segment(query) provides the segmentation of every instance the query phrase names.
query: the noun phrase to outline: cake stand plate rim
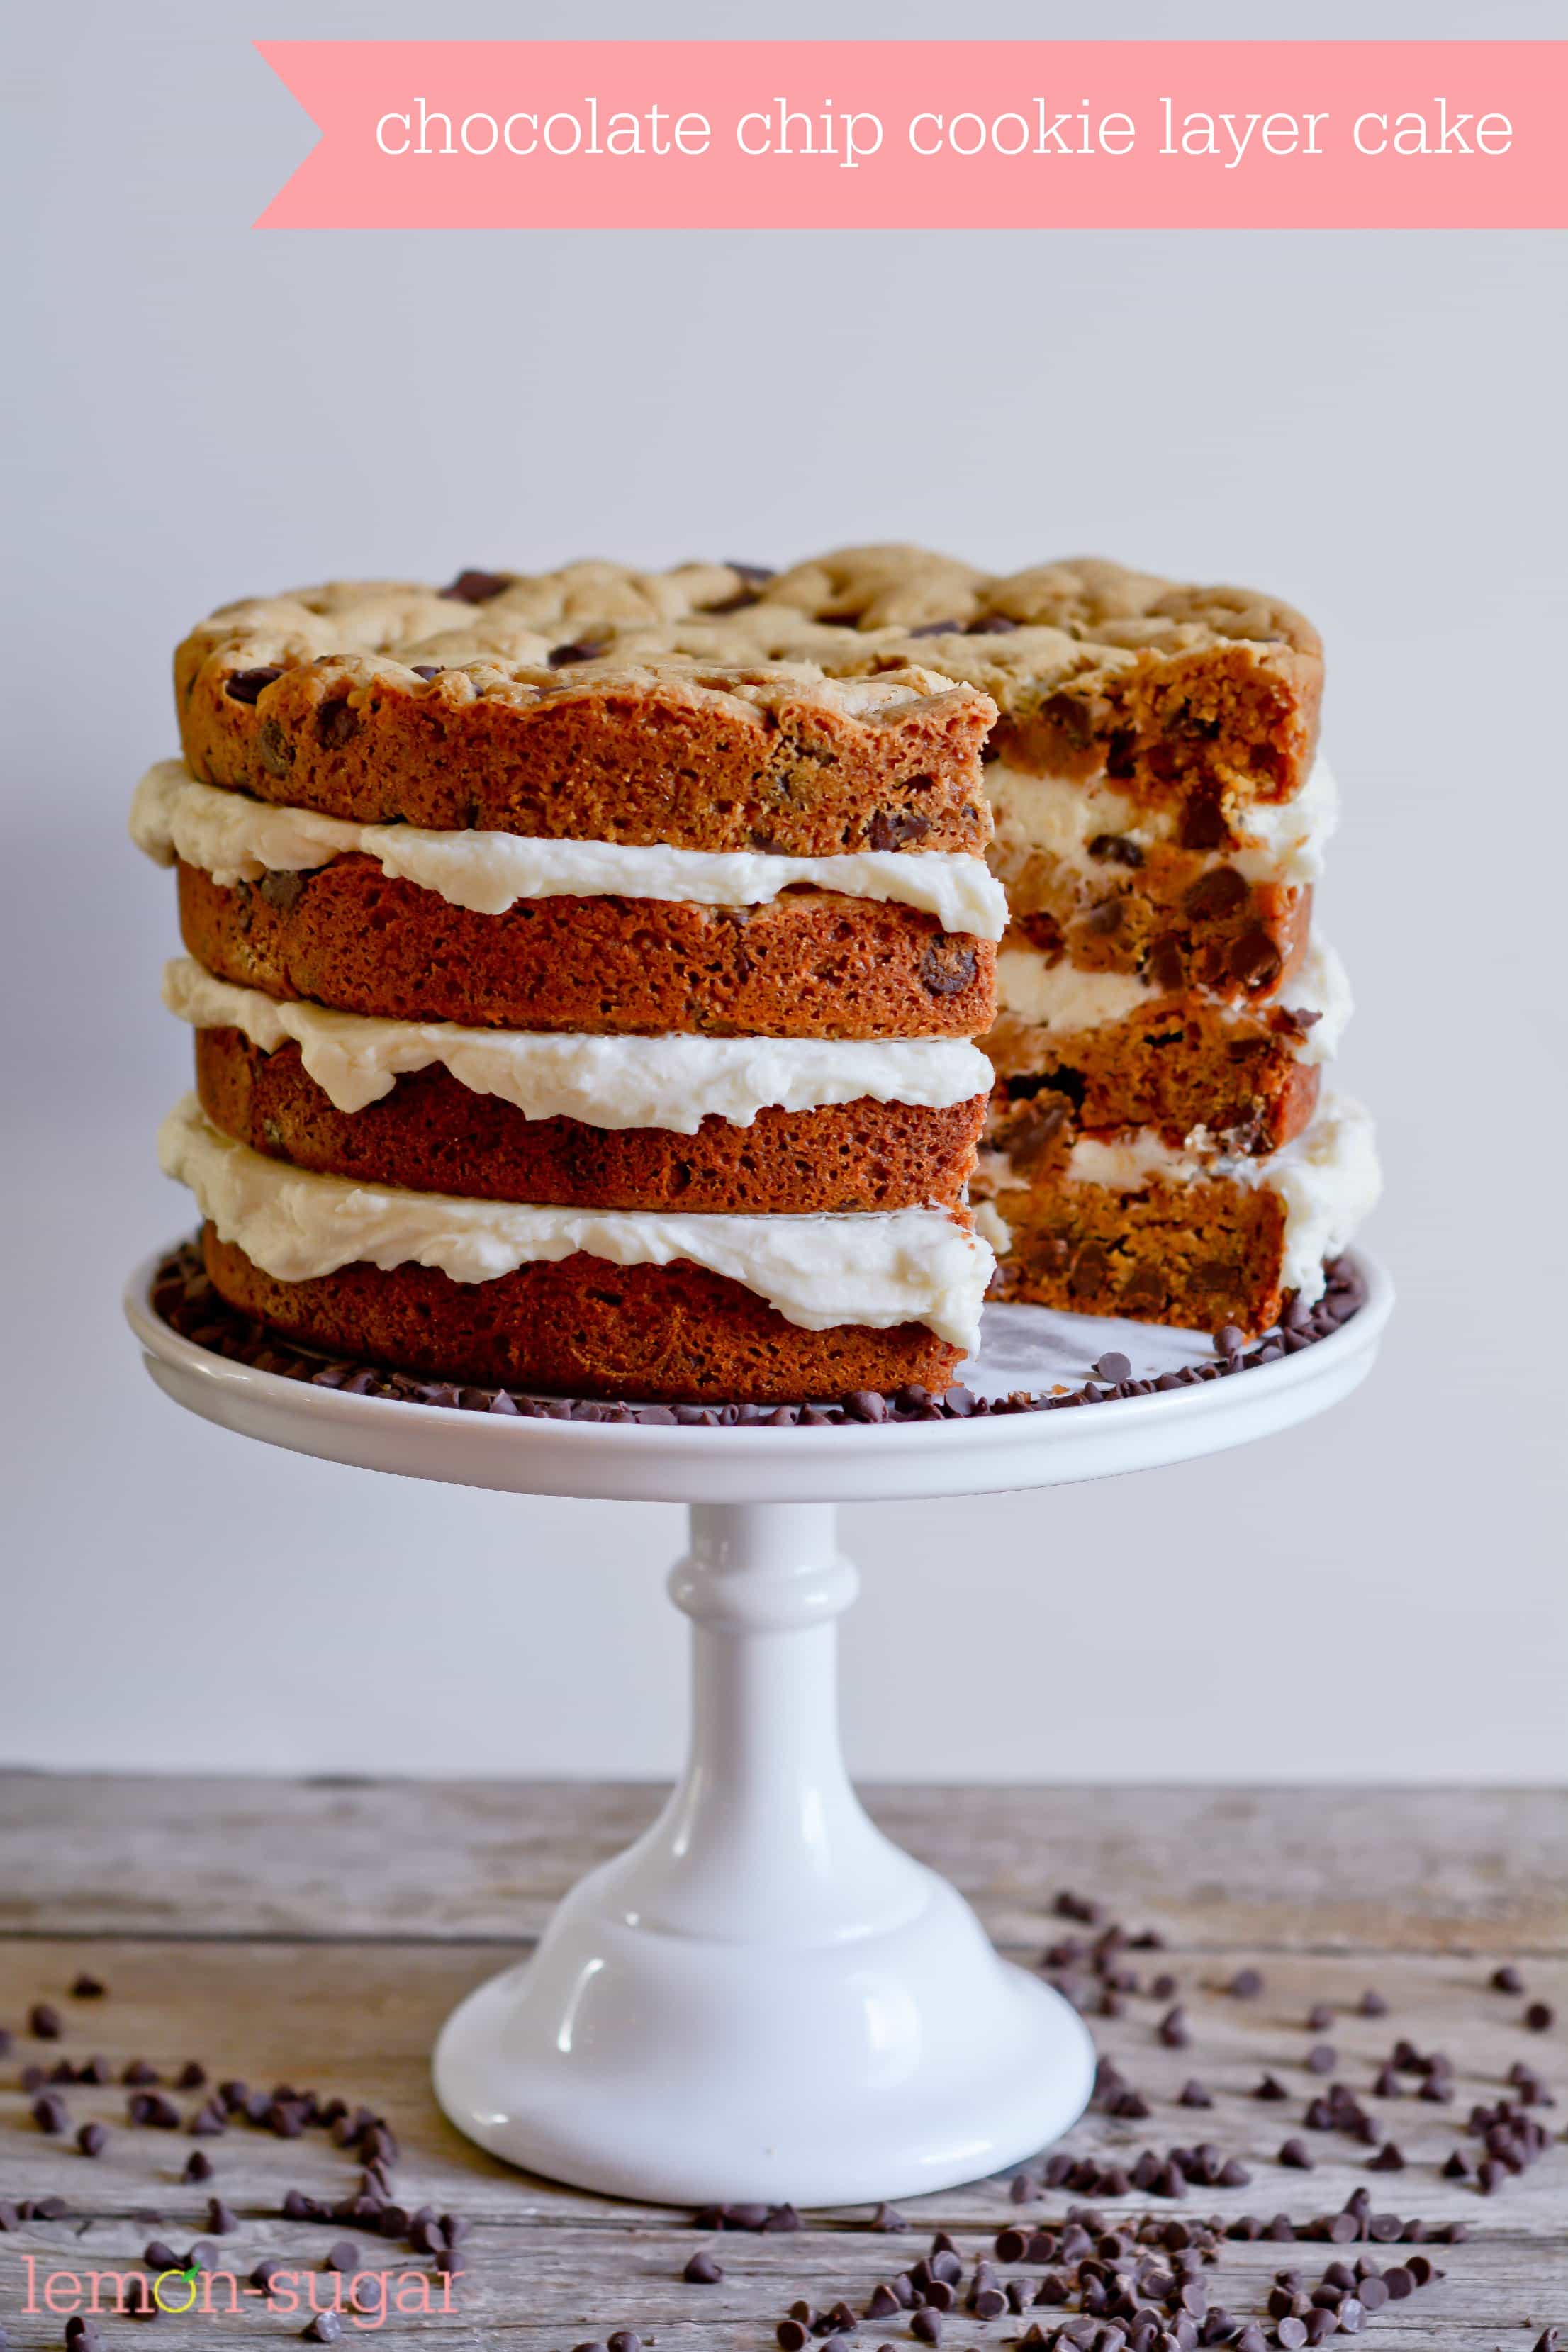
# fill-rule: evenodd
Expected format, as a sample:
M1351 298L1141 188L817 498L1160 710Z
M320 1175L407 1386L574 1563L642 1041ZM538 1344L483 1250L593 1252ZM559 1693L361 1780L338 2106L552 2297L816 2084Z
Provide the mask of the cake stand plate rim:
M1112 1399L1076 1411L985 1415L973 1420L853 1426L721 1428L500 1418L387 1398L349 1395L239 1364L181 1337L153 1310L149 1293L163 1253L153 1253L131 1276L124 1308L152 1377L175 1401L204 1418L268 1443L363 1467L518 1493L682 1502L868 1500L1035 1488L1192 1458L1293 1426L1346 1396L1369 1371L1393 1305L1393 1283L1379 1260L1362 1251L1351 1254L1368 1290L1364 1305L1337 1331L1308 1348L1239 1374L1143 1397Z

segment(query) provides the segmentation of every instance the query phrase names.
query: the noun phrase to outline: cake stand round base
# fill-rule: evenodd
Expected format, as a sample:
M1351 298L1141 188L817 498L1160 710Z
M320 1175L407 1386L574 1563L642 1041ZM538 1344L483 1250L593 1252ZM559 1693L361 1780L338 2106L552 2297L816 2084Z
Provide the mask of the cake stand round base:
M1058 1994L996 1955L959 1893L882 1836L854 1795L837 1742L836 1620L855 1596L857 1575L836 1544L837 1501L1038 1487L1183 1460L1283 1431L1348 1395L1370 1369L1393 1299L1386 1275L1364 1259L1365 1305L1329 1339L1241 1374L1077 1410L889 1425L728 1429L501 1418L319 1388L236 1362L178 1336L151 1308L152 1262L131 1283L126 1307L153 1378L176 1402L235 1432L364 1467L521 1492L687 1501L690 1548L670 1573L670 1597L692 1622L692 1729L683 1778L648 1832L567 1895L531 1959L479 1988L448 2020L435 2053L436 2092L453 2123L492 2153L575 2186L657 2202L858 2203L948 2188L1032 2156L1078 2118L1092 2089L1094 2053L1085 2027ZM1137 1328L1016 1307L986 1312L987 1340L966 1377L994 1391L1138 1340Z
M1058 2137L1085 2109L1092 2085L1095 2053L1082 2022L1058 1994L994 1954L968 1907L951 1889L910 1864L923 1906L901 1922L816 1948L707 1946L628 1923L599 1874L563 1903L537 1957L482 1986L452 2016L437 2044L436 2093L449 2119L488 2150L533 2172L598 2192L677 2205L741 2200L834 2207L940 2190L1025 2159Z

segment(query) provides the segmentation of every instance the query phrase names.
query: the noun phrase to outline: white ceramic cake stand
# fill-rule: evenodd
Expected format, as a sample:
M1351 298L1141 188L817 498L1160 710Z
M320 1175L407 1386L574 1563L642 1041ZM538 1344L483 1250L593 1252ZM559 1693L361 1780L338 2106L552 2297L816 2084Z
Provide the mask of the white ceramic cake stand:
M740 2200L837 2205L935 2191L1024 2159L1061 2134L1087 2105L1095 2058L1073 2008L1035 1977L998 1958L957 1890L889 1843L862 1811L846 1774L837 1735L836 1620L856 1596L857 1572L836 1547L836 1503L1039 1487L1167 1464L1284 1431L1350 1393L1369 1370L1393 1298L1382 1269L1363 1259L1367 1304L1329 1339L1237 1376L1066 1412L897 1425L715 1429L502 1418L343 1393L248 1369L183 1339L151 1310L152 1260L132 1281L126 1307L153 1380L175 1401L221 1426L294 1450L371 1469L529 1494L689 1503L690 1548L670 1573L670 1595L694 1623L690 1750L680 1783L650 1831L565 1897L531 1958L484 1984L448 2019L435 2053L436 2092L451 2121L487 2149L535 2172L600 2192L674 2204ZM965 1378L990 1393L1081 1381L1104 1349L1121 1348L1142 1376L1212 1352L1185 1336L1018 1307L987 1310L985 1347Z

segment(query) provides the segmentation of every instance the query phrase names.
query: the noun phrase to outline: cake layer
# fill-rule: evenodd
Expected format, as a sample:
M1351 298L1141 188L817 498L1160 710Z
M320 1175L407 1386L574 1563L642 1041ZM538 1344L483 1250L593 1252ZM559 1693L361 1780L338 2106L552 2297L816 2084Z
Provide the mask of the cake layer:
M534 1262L558 1262L581 1254L619 1268L687 1261L753 1292L789 1322L815 1331L847 1323L881 1329L914 1320L959 1348L974 1344L984 1290L994 1268L990 1251L957 1215L939 1209L910 1208L879 1215L669 1214L543 1207L357 1184L333 1176L296 1171L231 1139L213 1125L193 1095L171 1111L159 1131L160 1164L195 1193L203 1216L265 1273L285 1285L310 1280L362 1261L385 1270L410 1264L440 1270L457 1283L486 1285Z
M944 932L933 917L900 905L793 892L755 909L603 898L521 900L503 915L471 914L408 882L387 879L371 859L353 855L309 875L288 871L224 887L194 866L178 866L181 932L189 952L213 974L278 998L309 998L340 1010L399 1020L542 1031L654 1035L680 1031L736 1037L972 1038L994 1019L995 950L987 941Z
M939 1394L952 1384L963 1353L916 1321L875 1330L848 1324L811 1331L788 1321L745 1286L690 1263L616 1268L589 1255L530 1265L482 1285L463 1285L437 1270L405 1264L385 1270L363 1263L290 1284L268 1276L207 1224L203 1236L204 1261L216 1288L230 1304L304 1344L438 1379L551 1392L664 1402L785 1403L865 1391L890 1393L909 1383Z
M1076 1138L1064 1159L1024 1147L1009 1156L987 1151L973 1190L988 1195L976 1221L1002 1255L996 1295L1017 1301L1200 1329L1233 1323L1250 1335L1271 1328L1289 1294L1310 1305L1322 1294L1324 1261L1340 1254L1379 1196L1380 1179L1370 1118L1358 1104L1331 1097L1305 1133L1267 1160L1175 1151L1148 1130Z
M438 1065L398 1078L387 1095L353 1112L339 1109L305 1071L297 1045L265 1053L233 1028L203 1028L196 1034L196 1090L205 1111L224 1134L297 1167L377 1185L548 1205L690 1213L807 1214L961 1205L985 1112L984 1095L942 1109L862 1100L793 1112L763 1108L746 1126L706 1117L693 1134L658 1128L596 1127L565 1117L531 1117L494 1095L472 1092Z
M1352 1005L1343 967L1327 944L1315 940L1278 998L1241 1008L1195 991L1167 992L1126 974L1085 972L1031 950L1005 946L998 961L998 1019L984 1045L1000 1079L994 1125L1000 1132L1021 1119L1021 1101L1033 1098L1028 1122L1052 1118L1063 1150L1077 1130L1149 1125L1175 1145L1196 1134L1207 1148L1244 1153L1270 1153L1306 1128L1318 1097L1321 1067L1336 1051Z
M786 891L812 888L862 899L907 905L934 914L946 929L998 940L1007 920L1005 895L978 856L886 850L836 856L790 856L721 853L593 840L532 838L477 829L437 833L407 824L359 824L299 808L268 806L194 779L183 761L163 761L150 770L136 788L131 819L132 838L158 863L196 865L221 884L258 879L268 872L315 870L340 857L360 854L374 860L386 878L410 882L468 911L500 915L523 899L600 896L729 907L768 905Z
M768 1108L792 1113L866 1101L944 1110L990 1093L992 1066L974 1045L957 1039L713 1038L692 1034L630 1037L468 1029L450 1023L378 1020L298 1000L279 1000L217 978L186 956L165 965L163 992L165 1007L197 1029L232 1028L267 1053L295 1044L305 1073L338 1112L355 1112L390 1094L399 1078L437 1065L469 1091L500 1097L531 1120L563 1118L601 1129L658 1128L690 1136L713 1118L744 1128Z
M996 703L992 749L1031 772L1110 780L1150 803L1230 817L1250 803L1290 800L1306 782L1315 746L1323 665L1317 632L1286 604L1248 590L1176 583L1089 558L1047 563L1002 577L918 547L843 549L773 575L757 567L692 563L660 575L598 562L543 574L466 572L446 593L398 583L342 583L226 607L195 630L176 656L176 690L187 757L208 779L343 814L722 846L826 850L871 845L877 817L925 816L927 846L977 846L969 763ZM891 688L887 707L841 703L822 677ZM789 679L747 677L756 665L800 665Z
M990 862L1005 886L1018 936L1089 971L1140 974L1171 989L1195 984L1239 1002L1271 992L1302 951L1324 845L1338 811L1337 792L1321 761L1299 802L1249 812L1244 837L1196 847L1177 837L1172 812L1142 810L1121 793L1054 777L1034 778L1000 765L987 772L998 824Z
M353 652L334 626L300 631L281 599L219 637L189 639L175 659L182 743L193 770L209 782L344 818L727 851L764 849L810 856L904 844L963 852L983 847L990 829L979 777L979 751L996 713L987 697L910 660L880 664L884 676L837 682L808 668L755 665L742 648L730 663L573 661L558 668L542 648L524 664L443 644L444 630L388 655ZM312 658L306 646L324 635L338 645ZM471 624L472 614L453 602L451 614Z

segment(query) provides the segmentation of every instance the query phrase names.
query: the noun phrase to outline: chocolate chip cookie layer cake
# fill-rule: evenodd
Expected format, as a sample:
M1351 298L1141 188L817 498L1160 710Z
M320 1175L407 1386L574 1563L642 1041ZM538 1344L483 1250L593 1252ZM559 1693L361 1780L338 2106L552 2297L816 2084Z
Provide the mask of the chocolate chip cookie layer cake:
M1012 911L998 965L999 1020L985 1044L998 1073L985 1149L972 1190L1002 1257L998 1290L1016 1299L1200 1328L1268 1328L1289 1293L1310 1303L1378 1190L1370 1125L1357 1105L1328 1096L1321 1080L1350 1009L1342 968L1311 923L1312 889L1337 811L1333 783L1316 753L1323 660L1316 631L1289 607L1249 591L1175 584L1098 561L1056 562L1002 577L917 548L847 549L744 583L732 598L702 608L668 574L658 617L604 596L581 654L595 664L669 658L807 664L832 679L873 681L915 664L983 692L998 709L984 751L995 834L990 855ZM494 601L542 613L548 583L510 582ZM918 807L887 815L900 840L934 841Z
M838 677L813 656L767 657L737 625L766 583L731 565L689 565L659 576L587 563L543 577L465 574L447 590L351 583L225 608L190 635L175 660L184 760L154 767L136 793L133 837L176 873L185 954L166 971L165 1003L195 1029L195 1089L163 1123L161 1159L197 1196L208 1275L225 1299L302 1341L446 1379L646 1399L778 1402L914 1384L941 1391L973 1339L993 1260L965 1203L992 1075L973 1040L992 1024L1004 897L984 857L991 832L979 755L997 712L984 690L908 658Z

